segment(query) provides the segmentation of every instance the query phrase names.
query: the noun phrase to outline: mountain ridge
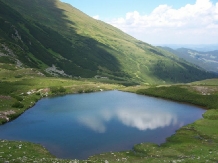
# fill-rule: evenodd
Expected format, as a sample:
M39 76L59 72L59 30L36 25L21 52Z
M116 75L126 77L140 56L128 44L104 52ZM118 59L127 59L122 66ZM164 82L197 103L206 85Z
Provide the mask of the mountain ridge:
M175 50L181 48L183 48L195 50L201 52L206 52L218 50L218 44L157 44L154 46L164 47L168 47Z
M182 48L174 49L176 50L166 47L161 47L164 48L166 50L175 54L179 57L196 65L208 71L210 71L218 74L218 50L209 51L205 52L200 51L191 49L189 48Z
M16 54L18 60L28 67L33 67L39 69L44 73L48 73L47 69L56 70L49 74L53 74L70 77L80 77L91 78L98 76L120 81L127 81L152 84L156 83L168 83L189 82L214 77L213 75L195 66L180 59L171 53L138 40L116 28L101 21L92 18L68 4L60 2L59 0L35 0L31 1L25 0L14 0L8 1L4 0L0 0L1 5L0 18L1 22L0 33L2 37L0 38L1 52L5 51L3 46L6 46ZM63 72L62 74L57 72Z

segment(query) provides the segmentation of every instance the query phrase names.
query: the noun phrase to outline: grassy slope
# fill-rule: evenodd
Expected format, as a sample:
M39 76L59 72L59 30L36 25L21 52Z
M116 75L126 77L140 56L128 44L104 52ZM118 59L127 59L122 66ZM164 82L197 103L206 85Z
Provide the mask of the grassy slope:
M7 10L15 13L9 13L9 17L14 14L18 11L22 15L17 18L19 23L11 21L9 22L15 26L22 38L25 38L27 31L28 37L22 41L25 43L19 43L21 47L25 44L26 50L25 52L37 59L33 59L32 64L41 68L42 69L53 64L62 69L68 74L75 76L92 77L96 75L106 76L112 79L126 81L128 80L137 82L150 83L159 83L188 82L212 77L213 76L179 59L174 55L168 52L137 40L114 27L103 22L93 19L69 5L62 3L58 0L34 0L30 2L29 0L1 0L1 1L13 7ZM11 30L5 39L6 39L13 34L13 30ZM31 38L32 45L28 45ZM1 17L5 17L4 11ZM13 40L14 45L18 43L14 41ZM41 44L38 46L38 40ZM12 8L16 10L17 11L13 11Z

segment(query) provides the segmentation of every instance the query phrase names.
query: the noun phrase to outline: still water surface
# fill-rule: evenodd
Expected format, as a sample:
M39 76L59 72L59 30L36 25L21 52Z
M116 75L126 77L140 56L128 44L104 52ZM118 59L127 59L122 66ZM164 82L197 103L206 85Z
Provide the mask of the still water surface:
M32 141L30 142L39 143L46 147L51 153L60 158L86 159L91 155L112 151L130 150L136 144L143 142L151 142L159 144L165 142L165 139L171 135L182 126L193 122L196 120L201 118L204 111L203 109L193 106L135 94L117 91L109 91L94 93L69 95L51 98L45 98L36 103L34 107L28 110L15 120L4 125L0 126L0 139L17 140Z

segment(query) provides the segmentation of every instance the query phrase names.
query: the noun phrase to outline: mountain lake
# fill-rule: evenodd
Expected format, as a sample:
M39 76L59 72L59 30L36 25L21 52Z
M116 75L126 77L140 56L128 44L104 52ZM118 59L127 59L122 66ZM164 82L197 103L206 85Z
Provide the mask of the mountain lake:
M166 138L174 134L176 130L185 125L193 122L201 118L205 110L201 108L194 106L136 94L118 91L109 91L84 94L75 94L48 98L44 98L37 102L35 106L25 112L18 118L10 122L0 126L0 139L27 141L41 144L54 155L59 158L82 159L86 159L92 155L113 151L113 152L127 150L131 150L136 143L149 142L160 144L165 142Z

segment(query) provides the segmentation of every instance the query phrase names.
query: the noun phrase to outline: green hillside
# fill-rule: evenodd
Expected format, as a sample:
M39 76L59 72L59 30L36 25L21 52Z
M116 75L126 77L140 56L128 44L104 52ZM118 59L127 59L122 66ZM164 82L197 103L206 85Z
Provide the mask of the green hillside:
M71 77L96 78L101 78L123 82L127 81L131 83L147 83L151 84L172 83L190 82L214 77L215 76L185 61L180 59L171 53L138 40L128 35L116 28L101 21L93 19L75 8L58 0L0 0L0 62L7 63L15 63L19 66L36 68L46 75L54 75Z

